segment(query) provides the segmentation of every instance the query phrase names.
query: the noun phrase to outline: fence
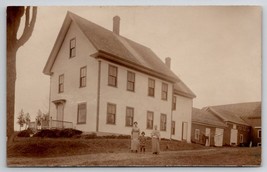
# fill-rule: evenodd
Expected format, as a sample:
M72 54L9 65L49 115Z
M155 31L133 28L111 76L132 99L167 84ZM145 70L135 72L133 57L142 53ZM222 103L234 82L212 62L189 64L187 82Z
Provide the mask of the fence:
M30 122L29 124L29 128L37 130L44 129L59 128L57 129L69 128L73 128L73 124L72 122L56 120L53 120L51 116L50 118L46 119L40 119L38 122L37 118L34 122Z

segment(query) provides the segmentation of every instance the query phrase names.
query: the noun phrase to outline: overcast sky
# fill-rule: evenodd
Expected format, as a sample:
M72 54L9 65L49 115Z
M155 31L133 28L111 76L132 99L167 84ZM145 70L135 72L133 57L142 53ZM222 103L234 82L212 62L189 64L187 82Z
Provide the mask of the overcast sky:
M164 61L165 57L171 57L171 68L197 96L194 100L194 107L201 108L205 106L235 103L257 101L261 101L261 9L257 7L246 7L241 7L38 7L38 13L35 28L31 38L24 46L19 49L17 56L16 102L15 109L16 117L21 108L25 112L29 112L33 120L37 114L38 108L47 113L49 106L49 76L44 75L42 71L48 58L65 17L68 10L112 31L112 17L116 15L120 15L121 21L120 34L134 41L144 45L150 48Z

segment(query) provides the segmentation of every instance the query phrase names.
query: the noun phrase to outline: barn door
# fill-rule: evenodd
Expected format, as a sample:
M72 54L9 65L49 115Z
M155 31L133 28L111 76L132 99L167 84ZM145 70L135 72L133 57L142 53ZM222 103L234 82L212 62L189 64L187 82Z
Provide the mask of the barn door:
M223 136L224 130L220 128L216 128L215 130L215 134L214 139L215 146L222 146L223 144Z
M210 128L206 128L205 134L206 138L206 141L205 146L210 146Z
M238 132L237 129L231 129L230 143L230 145L237 145L237 136Z

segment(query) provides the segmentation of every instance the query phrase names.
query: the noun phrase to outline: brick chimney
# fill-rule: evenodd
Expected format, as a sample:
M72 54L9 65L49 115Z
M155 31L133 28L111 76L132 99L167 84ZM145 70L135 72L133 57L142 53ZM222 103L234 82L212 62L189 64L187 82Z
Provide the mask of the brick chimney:
M113 19L113 32L118 35L119 35L120 27L120 17L118 16L114 16Z
M165 59L165 63L170 70L171 68L171 58L170 57L166 57Z

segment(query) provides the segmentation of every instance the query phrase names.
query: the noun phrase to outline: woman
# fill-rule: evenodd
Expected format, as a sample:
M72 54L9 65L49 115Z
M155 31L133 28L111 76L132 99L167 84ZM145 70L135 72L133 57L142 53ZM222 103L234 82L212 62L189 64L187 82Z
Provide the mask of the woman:
M131 132L131 152L135 152L137 153L139 146L139 140L140 130L137 126L138 124L135 120L134 125Z
M157 129L157 127L155 124L154 129L151 134L152 142L152 153L155 154L159 154L160 150L160 144L159 146L160 137L160 133Z

